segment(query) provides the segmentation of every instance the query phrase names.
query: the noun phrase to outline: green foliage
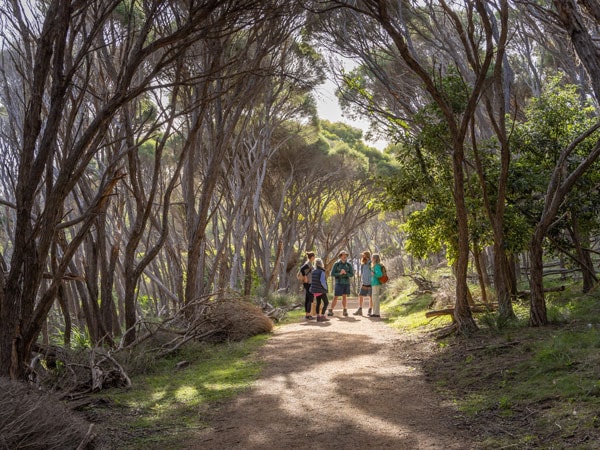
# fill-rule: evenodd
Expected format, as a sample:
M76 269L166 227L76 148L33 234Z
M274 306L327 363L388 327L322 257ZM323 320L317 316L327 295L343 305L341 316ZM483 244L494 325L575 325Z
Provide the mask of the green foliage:
M514 319L509 318L501 316L496 312L489 311L483 314L479 317L478 322L489 329L496 331L501 331L506 330L509 326L515 324Z
M561 151L597 121L593 106L587 101L582 99L576 86L564 83L561 75L550 79L539 98L533 98L525 110L526 121L516 124L511 137L511 146L514 156L509 179L511 203L520 209L523 218L522 223L526 222L531 226L537 222L542 210L545 196L551 173L555 168ZM577 218L582 232L588 232L600 227L597 221L600 203L596 194L598 190L599 173L596 165L581 178L574 189L570 192L559 214L562 219L552 228L551 235L555 241L561 242L564 248L571 246L570 239L566 239L561 236L570 224L569 215ZM566 170L570 171L576 167L589 152L599 137L597 132L579 145L566 161Z
M139 145L138 150L138 154L142 157L150 161L151 161L151 158L154 158L155 154L156 145L156 141L152 140L147 140L145 141Z
M394 176L385 181L385 187L392 206L400 209L413 202L426 203L425 207L411 213L404 228L407 235L406 250L415 257L422 258L445 249L450 263L456 259L457 228L453 196L454 185L451 160L452 140L448 119L437 103L432 102L420 108L413 118L413 126L410 133L405 133L401 142L393 150L397 158L398 168ZM482 212L480 189L476 177L467 178L465 191L470 223L471 238L481 246L490 241L489 226ZM438 82L438 86L451 110L457 116L464 112L469 95L469 89L456 70L450 68Z
M447 219L451 221L454 216L452 211L448 209L444 210L428 205L422 210L413 212L408 218L402 229L407 233L406 246L406 251L417 258L426 258L431 254L440 252L444 248L444 244L449 242L446 231Z
M270 292L267 298L268 303L276 307L287 307L291 306L297 302L297 296L286 293Z
M145 15L142 3L138 0L123 0L118 4L113 12L113 17L119 22L123 25L126 26L130 21L134 23L141 24L144 19Z
M470 89L456 68L451 66L447 70L443 77L440 79L438 87L443 94L444 99L451 109L454 114L461 114L465 111L470 94Z
M355 147L360 142L362 142L363 134L362 130L341 122L335 122L335 123L325 120L320 121L323 134L330 139L335 140L339 140L345 143L350 147Z
M72 325L71 330L71 348L74 350L79 350L88 349L92 347L92 343L87 330L81 328L76 325ZM64 344L65 332L63 327L57 327L51 338L53 344L58 346L62 346Z
M363 141L363 134L361 130L340 122L333 123L323 119L320 123L321 132L320 135L322 142L327 144L328 151L331 155L350 158L343 163L345 164L351 164L374 177L382 175L386 173L389 174L392 169L392 158L387 154L381 152L375 148L367 146Z

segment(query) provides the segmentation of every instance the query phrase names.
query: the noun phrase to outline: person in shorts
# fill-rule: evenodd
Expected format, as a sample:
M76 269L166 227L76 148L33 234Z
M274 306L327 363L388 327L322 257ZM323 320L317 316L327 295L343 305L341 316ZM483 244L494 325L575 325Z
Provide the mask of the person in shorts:
M371 255L369 251L365 251L361 253L361 258L360 275L361 285L359 293L359 307L354 313L354 315L363 315L362 310L365 298L369 298L369 305L368 314L371 314L372 310L372 292L371 281L372 277L371 266Z
M343 314L344 316L348 316L347 307L347 297L350 293L350 280L354 275L352 264L347 261L348 253L345 251L341 251L338 256L340 258L334 264L331 273L335 280L334 287L334 296L331 307L328 313L329 316L333 316L333 310L337 303L337 298L342 296Z

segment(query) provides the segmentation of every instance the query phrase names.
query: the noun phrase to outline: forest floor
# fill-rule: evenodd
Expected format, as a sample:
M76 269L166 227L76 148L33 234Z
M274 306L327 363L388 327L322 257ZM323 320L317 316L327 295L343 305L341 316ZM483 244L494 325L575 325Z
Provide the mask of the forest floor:
M362 316L353 316L357 304L355 298L349 301L349 317L342 317L342 309L337 309L329 322L306 321L279 327L266 345L261 348L259 356L264 368L254 386L232 400L224 402L204 412L208 418L208 426L200 431L187 447L191 449L362 449L366 448L421 449L473 449L478 447L465 420L454 406L443 401L421 370L422 362L435 354L435 343L417 334L401 334L385 324L383 319Z

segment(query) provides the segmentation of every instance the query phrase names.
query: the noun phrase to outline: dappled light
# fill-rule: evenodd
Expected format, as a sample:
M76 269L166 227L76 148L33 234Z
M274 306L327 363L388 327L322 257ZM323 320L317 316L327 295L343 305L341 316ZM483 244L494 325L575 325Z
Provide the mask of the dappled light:
M471 444L447 421L459 413L449 405L444 404L426 384L415 357L416 343L411 336L398 335L381 320L377 321L365 316L344 317L339 312L327 323L303 322L281 328L261 351L261 359L267 364L257 384L219 412L219 417L227 418L226 422L217 419L211 427L199 433L193 448L225 449L293 448L387 448L407 449L430 448L466 449ZM412 356L406 356L409 349Z
M320 449L361 449L600 448L600 275L600 39L600 1L464 0L443 1L339 0L10 0L0 5L0 383L0 448L41 450L69 448ZM324 84L348 123L329 120L317 98ZM369 147L369 142L388 142L385 148Z

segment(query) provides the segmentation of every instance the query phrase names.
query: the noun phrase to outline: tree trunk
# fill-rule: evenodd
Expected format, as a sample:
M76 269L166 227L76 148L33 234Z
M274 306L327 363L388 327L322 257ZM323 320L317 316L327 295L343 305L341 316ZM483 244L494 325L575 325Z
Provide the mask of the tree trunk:
M589 235L582 233L579 225L579 221L576 213L571 213L571 222L572 226L569 230L577 255L577 263L581 270L583 278L583 285L582 289L583 293L588 293L595 285L598 281L594 268L590 253L587 249L590 245Z
M529 253L530 259L530 315L529 326L544 326L548 324L547 313L544 294L543 279L543 250L542 246L545 233L538 227L535 231L531 240Z
M103 334L100 338L107 339L111 343L114 338L119 332L118 325L115 320L116 314L116 309L113 294L113 287L116 268L116 264L119 254L120 239L121 235L120 229L113 230L113 244L108 248L109 239L106 233L106 217L103 216L98 219L98 243L99 251L100 283L100 321L102 325Z
M582 18L577 5L573 0L554 0L558 16L568 34L580 60L586 68L597 100L600 101L600 53Z
M478 280L481 292L481 299L482 303L487 304L489 300L488 299L487 292L488 288L485 282L483 270L484 270L484 263L482 263L483 258L482 253L479 249L477 243L474 243L473 248L473 257L476 269L478 276Z
M70 311L68 306L68 302L66 298L66 291L63 284L59 288L57 297L64 320L63 339L63 343L65 347L70 348L71 342L72 323L71 318Z
M495 276L494 274L495 285L498 301L498 313L500 318L509 319L516 317L512 306L512 301L510 285L510 267L509 262L501 241L495 240L494 245L494 264Z
M251 225L248 230L246 237L244 257L244 289L243 291L245 296L249 296L251 294L252 282L252 271L253 249L253 235L254 227Z
M137 321L136 316L136 288L138 281L134 274L134 269L131 263L128 265L126 261L124 279L125 286L124 299L125 329L124 344L128 345L134 342L136 338L135 322Z
M455 197L458 231L458 255L456 265L456 294L454 316L458 334L469 335L478 328L472 316L468 302L467 271L468 273L469 250L468 215L464 195L463 151L462 144L456 143L453 153L454 199Z

